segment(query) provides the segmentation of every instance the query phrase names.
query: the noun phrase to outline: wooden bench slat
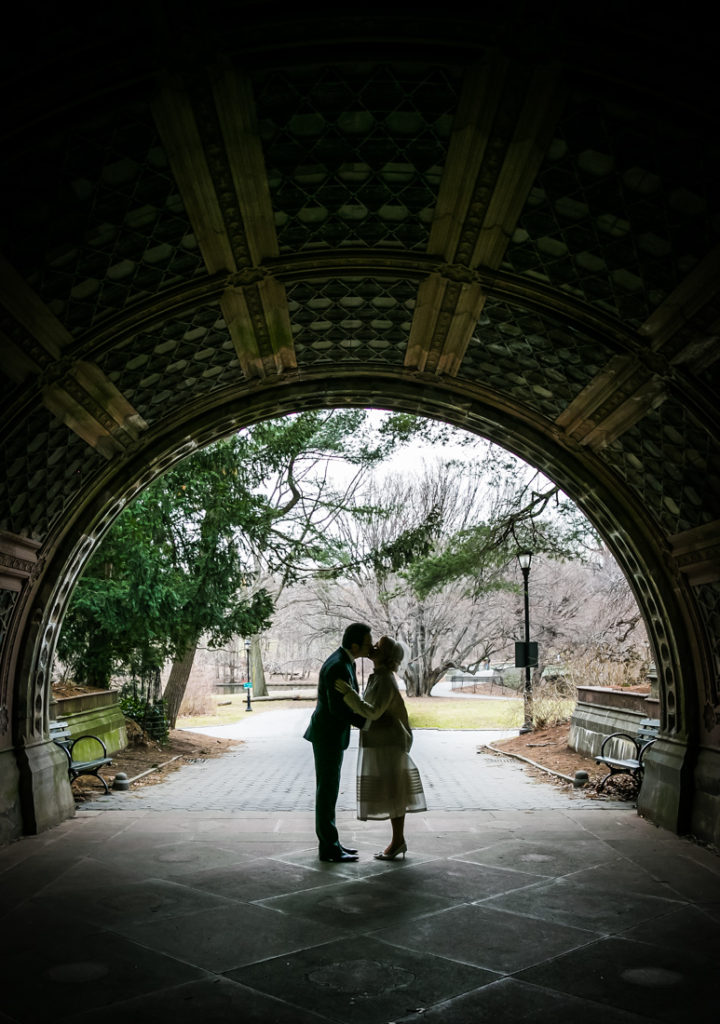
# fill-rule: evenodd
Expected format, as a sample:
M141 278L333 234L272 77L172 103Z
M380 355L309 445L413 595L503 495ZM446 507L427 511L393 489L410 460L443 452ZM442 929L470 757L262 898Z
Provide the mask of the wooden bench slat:
M641 762L635 759L616 759L609 757L601 758L597 757L596 760L609 765L611 764L619 768L636 769L641 767Z
M77 772L81 772L85 769L90 769L112 763L112 758L106 757L93 761L79 762L73 761L73 770Z

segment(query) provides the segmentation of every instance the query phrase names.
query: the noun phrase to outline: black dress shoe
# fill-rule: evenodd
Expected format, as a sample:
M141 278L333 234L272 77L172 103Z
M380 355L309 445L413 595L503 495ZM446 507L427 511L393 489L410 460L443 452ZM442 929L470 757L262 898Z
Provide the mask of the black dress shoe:
M358 850L356 849L344 847L341 843L340 846L341 851L347 854L354 855L358 855Z
M323 862L354 862L358 860L357 854L352 854L341 849L340 850L334 851L326 855L319 855L319 860Z

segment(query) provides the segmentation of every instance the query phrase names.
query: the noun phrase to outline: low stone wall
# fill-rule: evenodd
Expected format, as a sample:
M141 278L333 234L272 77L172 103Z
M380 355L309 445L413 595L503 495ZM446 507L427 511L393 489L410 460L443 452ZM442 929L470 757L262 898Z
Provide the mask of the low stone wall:
M577 686L578 702L619 709L625 709L637 712L648 718L657 718L658 699L648 689L644 692L639 692L632 690L593 686Z
M98 736L105 744L109 755L116 753L128 746L124 715L119 705L119 693L115 691L100 691L98 692L53 700L51 704L51 717L58 721L67 721L72 738L87 734Z
M604 737L616 732L627 732L631 737L635 735L642 719L659 719L659 700L653 696L600 687L578 687L578 701L571 717L569 746L585 756L594 757L599 753ZM620 740L621 749L617 751L617 756L634 756L635 747L628 742L623 752Z

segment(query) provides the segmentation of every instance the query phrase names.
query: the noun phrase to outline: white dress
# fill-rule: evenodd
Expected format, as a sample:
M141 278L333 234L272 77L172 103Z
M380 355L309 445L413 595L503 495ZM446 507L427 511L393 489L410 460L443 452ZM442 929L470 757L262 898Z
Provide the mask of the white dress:
M401 817L408 813L425 811L427 807L419 771L407 752L412 742L412 735L405 705L392 672L386 669L378 669L370 676L364 700L353 692L346 694L344 700L356 712L371 720L370 726L360 732L360 744L357 772L357 818L364 821Z

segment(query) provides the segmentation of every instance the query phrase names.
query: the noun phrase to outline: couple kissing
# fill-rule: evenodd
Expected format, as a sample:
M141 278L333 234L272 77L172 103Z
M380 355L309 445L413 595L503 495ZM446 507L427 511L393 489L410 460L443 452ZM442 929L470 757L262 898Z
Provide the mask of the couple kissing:
M371 629L367 624L356 622L345 628L340 647L327 658L320 669L317 703L304 737L313 745L316 780L315 820L320 860L326 862L358 861L358 851L340 843L335 817L344 752L349 746L351 725L361 730L357 772L357 816L360 821L390 819L392 833L389 846L374 855L377 860L392 860L408 851L403 828L406 814L426 810L426 803L419 771L408 754L413 740L407 712L395 675L404 659L404 648L387 635L373 645ZM363 656L372 660L374 666L363 700L358 691L355 661Z

